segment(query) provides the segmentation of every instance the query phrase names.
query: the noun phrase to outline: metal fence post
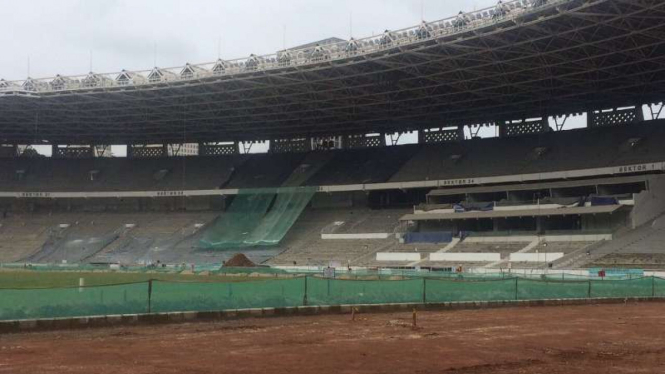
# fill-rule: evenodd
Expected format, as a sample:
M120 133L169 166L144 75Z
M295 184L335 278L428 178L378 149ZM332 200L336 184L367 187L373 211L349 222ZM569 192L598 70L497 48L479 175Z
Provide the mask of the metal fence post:
M426 282L427 278L425 277L423 277L423 292L422 296L423 300L423 304L425 304L427 303L426 292Z
M519 300L518 291L518 283L519 277L515 277L515 299L516 301Z
M153 286L153 281L151 278L148 282L148 306L147 311L149 315L151 312L151 302Z
M306 306L308 305L308 276L305 276L304 279L304 292L303 301L303 305Z
M588 280L588 299L591 299L592 291L592 280L590 280L592 279Z
M652 298L655 297L655 276L652 276Z

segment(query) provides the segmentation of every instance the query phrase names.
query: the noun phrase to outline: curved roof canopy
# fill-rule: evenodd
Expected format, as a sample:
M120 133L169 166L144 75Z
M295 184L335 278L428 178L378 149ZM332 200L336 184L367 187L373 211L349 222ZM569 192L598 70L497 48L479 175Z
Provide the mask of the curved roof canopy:
M0 87L0 142L29 143L38 138L59 144L88 143L107 144L181 142L185 130L188 141L260 140L264 139L417 130L423 128L463 125L564 114L662 101L665 93L665 3L661 0L547 0L534 7L531 0L508 1L510 10L500 15L492 8L466 13L462 21L455 17L402 30L391 30L392 43L381 42L385 35L356 40L351 51L347 42L327 44L322 54L305 53L301 50L282 51L273 55L163 69L151 71L102 74L113 83L102 87L80 84L87 76L73 77L55 90L50 79L16 82Z

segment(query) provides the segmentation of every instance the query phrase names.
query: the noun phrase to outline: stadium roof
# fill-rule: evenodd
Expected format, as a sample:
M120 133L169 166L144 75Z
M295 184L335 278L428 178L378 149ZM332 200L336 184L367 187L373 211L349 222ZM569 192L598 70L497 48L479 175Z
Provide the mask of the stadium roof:
M356 40L349 49L348 42L323 46L323 50L291 50L268 56L251 56L244 59L171 68L153 70L18 81L0 81L0 143L110 144L248 140L357 133L405 131L444 126L487 124L499 120L558 115L662 101L665 87L665 3L661 0L550 0L539 6L531 6L532 0L506 1L512 9L504 16L497 16L492 8L469 13L465 25L459 25L453 18L395 31L385 40L384 35Z

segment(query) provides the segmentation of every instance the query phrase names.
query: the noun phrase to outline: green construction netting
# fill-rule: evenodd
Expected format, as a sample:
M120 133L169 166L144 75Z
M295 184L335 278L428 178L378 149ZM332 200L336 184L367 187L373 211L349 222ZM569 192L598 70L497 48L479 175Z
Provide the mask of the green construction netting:
M152 303L151 311L158 312L191 311L208 311L230 309L236 309L297 306L303 304L305 288L305 278L293 278L292 279L227 283L189 283L153 282Z
M277 245L284 237L293 225L314 195L316 191L316 188L300 188L277 192L278 193L274 204L268 213L254 229L244 243L247 245L257 246L259 245L264 246Z
M515 300L515 293L516 279L511 279L484 281L463 281L432 279L427 279L425 296L428 303L471 301L487 301L510 300Z
M652 286L652 295L655 297L665 297L665 279L655 277L651 277L653 283Z
M642 278L629 280L605 280L591 281L591 291L590 296L593 298L606 298L629 297L650 297L655 292L654 283L655 279L650 277L646 278Z
M437 279L427 278L399 280L346 280L303 277L258 281L219 283L185 283L153 281L150 288L149 282L106 286L42 289L0 289L0 320L67 317L154 312L197 311L295 306L308 305L373 304L388 303L431 303L473 301L524 300L563 298L611 298L665 296L665 280L653 277L627 280L567 281L537 280L514 278L490 280Z
M290 229L307 205L316 191L315 187L299 187L295 188L264 189L240 191L226 211L206 231L200 242L202 247L210 249L224 249L277 245Z
M266 213L274 197L274 194L264 190L265 193L246 193L240 192L235 197L231 204L225 212L206 230L203 237L200 242L204 248L210 248L221 249L243 247L243 242Z
M46 318L104 315L147 313L148 303L148 282L143 283L93 287L45 289L0 289L0 320Z
M309 305L365 304L394 303L409 303L422 302L424 281L421 279L394 281L359 281L312 278L307 277L307 299Z
M519 279L517 286L517 298L521 300L554 299L568 299L585 298L589 297L589 281L563 281L551 280L541 281L535 280Z

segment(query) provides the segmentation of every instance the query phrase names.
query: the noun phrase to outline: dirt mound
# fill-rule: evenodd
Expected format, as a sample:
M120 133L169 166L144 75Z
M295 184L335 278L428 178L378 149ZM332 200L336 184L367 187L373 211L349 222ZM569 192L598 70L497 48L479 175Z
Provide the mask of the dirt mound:
M243 254L240 253L235 255L225 262L224 267L256 267L257 265L255 264L250 260Z

